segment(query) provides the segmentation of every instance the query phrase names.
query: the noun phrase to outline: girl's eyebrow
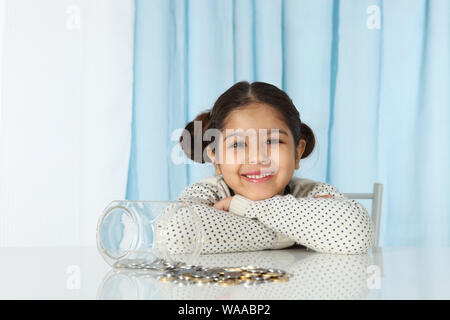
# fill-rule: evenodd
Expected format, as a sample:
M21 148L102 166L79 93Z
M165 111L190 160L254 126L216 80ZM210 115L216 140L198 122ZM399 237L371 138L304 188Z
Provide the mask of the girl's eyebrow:
M268 131L267 134L270 135L272 130L278 130L279 134L283 134L287 136L288 136L287 132L281 129L275 129L267 128L269 129L264 129ZM225 137L225 140L229 138L230 137L238 135L246 135L243 132L239 131L232 133Z

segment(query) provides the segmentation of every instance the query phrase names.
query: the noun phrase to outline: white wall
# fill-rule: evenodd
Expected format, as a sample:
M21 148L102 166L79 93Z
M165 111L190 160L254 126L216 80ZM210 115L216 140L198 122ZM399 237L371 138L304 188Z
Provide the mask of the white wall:
M134 25L134 0L0 0L0 246L58 246L95 245L95 231L97 220L103 209L112 199L125 199L131 136L132 81Z

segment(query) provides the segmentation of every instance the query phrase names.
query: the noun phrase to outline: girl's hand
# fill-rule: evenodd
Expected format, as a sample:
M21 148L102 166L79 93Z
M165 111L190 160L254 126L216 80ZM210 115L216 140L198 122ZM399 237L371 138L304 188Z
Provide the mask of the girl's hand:
M234 196L229 196L231 197L228 197L219 201L214 204L214 208L221 210L228 211L229 211L229 209L230 203L233 197Z
M332 198L332 195L328 194L329 195L314 195L314 198L320 198L318 197L325 198Z

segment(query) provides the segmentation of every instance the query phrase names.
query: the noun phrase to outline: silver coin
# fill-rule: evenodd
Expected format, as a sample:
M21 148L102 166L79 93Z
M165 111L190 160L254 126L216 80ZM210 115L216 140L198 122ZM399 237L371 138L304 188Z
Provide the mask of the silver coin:
M274 269L270 268L269 270L268 268L268 272L271 272L280 274L280 276L286 275L287 274L286 271L278 269Z
M215 267L213 268L206 268L206 271L223 272L227 271L223 268L219 268Z
M192 276L195 278L206 278L207 275L205 271L201 270L197 270L196 272L192 273Z
M184 273L195 273L197 270L196 269L188 268L181 268L180 271Z
M225 272L224 275L225 278L228 279L239 279L242 275L242 273L240 272Z
M211 285L216 285L225 281L236 281L236 284L241 283L247 286L269 282L269 278L276 279L287 274L285 271L274 268L262 268L249 265L241 267L205 267L198 265L186 264L180 261L168 261L161 258L157 258L152 261L141 259L126 259L119 261L114 264L114 268L127 268L135 271L131 272L131 276L160 278L165 282L172 282L182 286L190 284ZM269 276L270 273L276 273L280 276ZM247 278L243 281L239 280L244 277Z
M220 275L217 271L213 270L208 270L205 272L205 276L209 278L218 278Z

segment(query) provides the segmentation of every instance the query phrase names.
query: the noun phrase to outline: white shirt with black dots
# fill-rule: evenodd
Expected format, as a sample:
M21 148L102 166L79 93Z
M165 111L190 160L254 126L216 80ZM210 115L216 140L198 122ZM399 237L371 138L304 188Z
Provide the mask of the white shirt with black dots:
M257 201L250 200L239 194L234 195L230 204L229 211L220 210L213 207L215 203L231 195L230 189L221 175L216 174L187 186L176 200L186 202L200 217L204 239L201 254L287 248L297 243L317 252L344 254L365 254L373 246L374 228L370 217L364 206L354 200L346 198L334 187L325 183L293 176L288 185L291 193ZM189 243L192 239L193 224L185 219L178 219L167 229L169 250L173 253L185 253L189 251ZM315 195L326 195L331 194L332 198L314 198Z

